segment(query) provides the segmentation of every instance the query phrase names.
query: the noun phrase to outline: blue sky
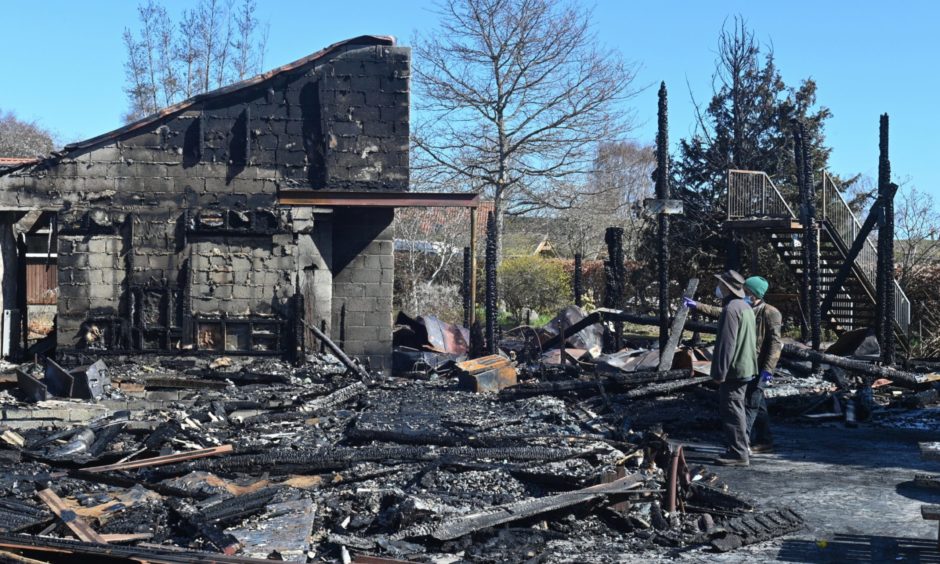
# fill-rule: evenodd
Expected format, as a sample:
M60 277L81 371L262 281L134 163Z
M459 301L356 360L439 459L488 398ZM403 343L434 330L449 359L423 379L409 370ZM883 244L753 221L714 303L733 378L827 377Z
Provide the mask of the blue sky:
M602 42L640 64L639 83L652 86L632 101L639 123L634 136L648 142L655 137L656 85L664 79L670 91L670 135L673 142L689 134L694 124L689 86L700 101L708 98L718 32L726 18L743 15L763 43L772 44L785 81L791 85L808 76L817 80L819 100L835 114L827 125L828 142L834 147L830 169L841 175L861 173L876 177L878 115L887 111L891 117L891 155L894 178L940 198L940 169L934 161L940 154L940 3L926 0L890 3L869 1L841 2L647 1L601 0L584 4L595 9L596 30ZM15 111L20 117L37 120L68 142L97 135L121 125L120 115L125 110L122 32L125 26L136 26L136 2L129 0L67 1L3 0L0 7L4 22L0 42L0 109ZM414 30L433 30L436 18L424 0L310 0L306 1L258 0L260 17L271 25L265 68L292 61L336 41L360 34L395 34L401 44L408 45ZM165 1L170 14L177 14L194 2Z

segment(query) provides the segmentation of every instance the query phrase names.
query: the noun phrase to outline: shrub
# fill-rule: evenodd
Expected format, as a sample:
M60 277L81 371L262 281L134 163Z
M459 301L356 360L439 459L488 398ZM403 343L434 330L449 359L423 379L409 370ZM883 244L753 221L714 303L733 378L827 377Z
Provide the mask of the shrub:
M544 313L552 312L572 302L570 273L566 269L563 261L532 256L521 256L504 259L500 269L500 297L504 300L507 307L515 316L517 320L522 320L524 308Z

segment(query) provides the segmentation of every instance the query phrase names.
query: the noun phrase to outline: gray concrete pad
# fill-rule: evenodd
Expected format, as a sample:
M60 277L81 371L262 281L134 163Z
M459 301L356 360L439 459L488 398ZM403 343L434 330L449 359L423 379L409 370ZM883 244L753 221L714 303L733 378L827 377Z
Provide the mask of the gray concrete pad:
M940 503L940 491L921 488L912 483L915 473L940 473L940 462L921 461L917 441L938 440L940 432L901 430L863 426L853 430L840 425L816 426L776 425L777 450L774 454L754 456L750 468L710 467L734 490L759 501L763 507L789 506L801 513L807 521L806 529L783 538L724 554L716 554L700 549L675 552L655 558L637 556L637 561L668 561L744 563L761 562L865 563L900 562L940 563L940 553L937 549L937 522L922 520L919 506L924 503Z

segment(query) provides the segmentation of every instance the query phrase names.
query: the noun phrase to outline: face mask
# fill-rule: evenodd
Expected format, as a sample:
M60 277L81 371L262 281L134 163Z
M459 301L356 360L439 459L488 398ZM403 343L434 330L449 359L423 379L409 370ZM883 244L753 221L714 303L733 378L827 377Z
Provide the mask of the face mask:
M744 301L749 305L753 305L752 298L749 296L745 296Z
M719 299L723 299L723 294L721 289L720 286L716 286L715 289L715 296Z

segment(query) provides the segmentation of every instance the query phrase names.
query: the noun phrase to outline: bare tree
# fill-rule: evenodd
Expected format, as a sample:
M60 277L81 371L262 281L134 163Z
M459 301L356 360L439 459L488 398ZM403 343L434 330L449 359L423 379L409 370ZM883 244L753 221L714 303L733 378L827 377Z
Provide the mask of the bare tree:
M633 142L601 143L597 148L593 169L590 175L580 181L560 184L554 191L552 205L570 254L579 253L589 259L595 259L606 249L603 234L606 227L617 226L624 228L624 250L626 258L635 259L648 219L642 212L644 199L652 196L653 186L651 175L655 165L655 154L652 146L646 146Z
M414 314L432 313L446 317L461 308L458 292L461 279L462 250L469 240L467 212L444 208L402 208L396 210L394 228L396 270L394 279L399 306Z
M898 269L898 282L904 288L912 277L918 275L920 271L936 265L940 260L940 216L931 194L912 188L901 193L895 215L898 240L895 244L895 259Z
M13 112L4 112L0 109L0 157L33 157L47 155L54 149L55 141L52 133L35 122L18 119Z
M520 202L533 208L552 203L551 189L561 180L571 179L590 170L596 144L614 139L630 128L630 118L621 103L633 95L636 67L625 62L617 53L600 47L590 26L592 13L582 6L543 0L445 0L439 5L440 27L428 35L417 35L414 41L414 84L417 95L414 145L442 178L457 179L465 188L486 189L493 200L497 221L497 238L502 232L503 212Z
M178 23L174 23L163 6L156 0L148 0L138 6L139 28L136 34L125 28L123 38L127 55L124 65L129 108L124 117L128 122L143 117L181 100L260 72L267 38L266 26L263 30L257 18L255 0L243 0L236 10L235 0L201 0L195 9L183 11Z

